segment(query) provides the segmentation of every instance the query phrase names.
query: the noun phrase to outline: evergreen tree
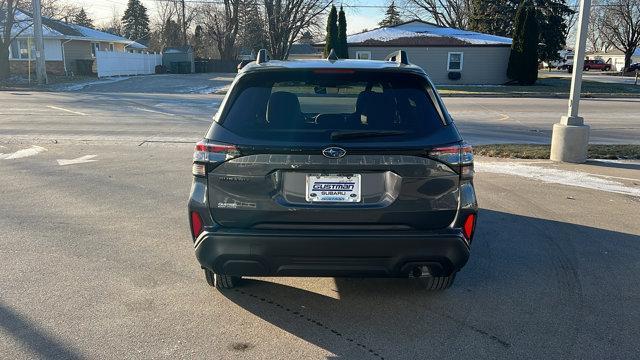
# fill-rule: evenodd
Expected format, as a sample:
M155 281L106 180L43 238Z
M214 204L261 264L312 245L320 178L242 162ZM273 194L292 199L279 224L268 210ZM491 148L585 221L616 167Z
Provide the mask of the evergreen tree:
M146 7L138 0L129 0L127 7L122 18L123 26L123 32L124 36L135 41L139 40L144 43L148 43L149 29L149 19Z
M513 39L507 72L508 77L522 85L532 85L537 81L538 63L538 22L535 9L529 1L526 0L519 5L514 22Z
M78 25L86 27L93 28L93 21L87 14L84 9L85 8L81 8L80 10L74 17L73 23L77 24Z
M398 11L395 5L394 1L392 1L385 13L385 18L381 21L379 23L380 26L383 27L393 26L398 24L402 22L402 20Z
M241 23L242 25L238 41L240 46L256 54L261 49L267 47L267 40L265 34L266 34L262 17L257 0L252 0L245 3L243 11L241 11L242 17Z
M575 12L567 5L566 0L534 0L531 4L535 9L539 30L539 52L539 56L542 61L550 61L559 58L558 51L564 48L568 30L566 17ZM469 21L469 30L507 37L511 36L515 18L511 15L516 12L522 1L518 0L471 0L471 13Z
M183 45L182 38L182 31L180 25L175 21L171 19L167 19L162 30L162 39L161 43L162 47L174 47Z
M325 40L324 55L325 57L328 56L331 50L334 49L337 51L337 39L338 35L337 18L337 11L336 7L332 4L327 21L326 34Z
M511 0L471 0L471 12L469 18L469 30L495 35L504 36L511 36L514 19L513 14L516 9L516 4Z
M347 37L347 25L345 13L341 5L338 17L338 25L337 48L336 50L338 58L345 59L349 58L348 50Z
M197 25L195 29L192 41L194 54L194 58L201 59L206 57L205 51L204 36L204 30L202 25Z
M539 35L539 41L540 45L538 50L540 60L547 62L560 59L559 51L565 48L568 31L568 26L565 20L568 16L575 12L567 6L565 0L536 0L542 4L537 7L537 12Z

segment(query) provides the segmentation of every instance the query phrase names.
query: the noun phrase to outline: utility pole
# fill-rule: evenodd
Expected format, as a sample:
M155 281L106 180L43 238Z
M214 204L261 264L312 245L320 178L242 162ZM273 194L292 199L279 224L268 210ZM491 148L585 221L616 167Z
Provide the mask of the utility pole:
M182 29L183 45L186 46L187 44L186 24L186 17L185 4L185 0L181 0L182 20Z
M559 123L554 124L553 128L550 159L554 161L570 162L575 163L584 163L587 158L587 151L590 127L584 124L584 119L578 115L581 92L582 76L584 64L586 40L590 13L591 0L580 0L579 12L578 29L576 40L570 93L567 116L562 116Z
M37 82L39 85L43 85L47 83L46 67L44 53L43 32L42 28L41 7L40 0L33 0L33 20L36 51L35 55L36 59L36 72Z

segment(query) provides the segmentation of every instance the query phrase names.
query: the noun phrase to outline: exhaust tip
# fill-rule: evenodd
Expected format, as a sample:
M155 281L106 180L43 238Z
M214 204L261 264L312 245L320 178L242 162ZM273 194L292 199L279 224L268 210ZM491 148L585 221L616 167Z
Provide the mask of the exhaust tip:
M415 266L411 272L411 276L417 278L424 277L428 277L432 276L430 269L428 266L423 265L423 266Z

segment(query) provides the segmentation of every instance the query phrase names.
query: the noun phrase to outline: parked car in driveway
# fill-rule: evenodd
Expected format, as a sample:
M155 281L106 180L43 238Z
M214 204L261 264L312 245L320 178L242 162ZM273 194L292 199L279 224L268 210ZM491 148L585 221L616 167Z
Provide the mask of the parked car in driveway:
M629 66L628 71L632 72L635 71L640 71L640 63L634 63Z
M268 61L264 49L256 60L243 68L229 90L204 139L196 144L193 160L193 182L188 206L189 218L196 255L210 285L222 289L234 287L243 276L354 276L423 278L428 289L439 290L451 287L457 273L467 262L476 226L477 204L473 182L473 154L471 146L465 143L433 85L422 68L409 64L405 52L394 53L385 61L359 60L338 60L333 54L326 60Z
M609 71L611 70L611 64L605 63L603 60L597 59L593 60L586 60L584 61L583 70L586 71L594 70ZM573 64L568 64L567 67L568 72L572 72L573 66Z

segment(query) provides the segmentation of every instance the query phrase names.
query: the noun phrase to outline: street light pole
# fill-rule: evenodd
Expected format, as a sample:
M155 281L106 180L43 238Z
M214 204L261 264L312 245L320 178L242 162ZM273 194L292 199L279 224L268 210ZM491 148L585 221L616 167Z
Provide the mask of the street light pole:
M42 28L41 7L40 0L33 0L33 19L34 33L36 49L35 58L36 56L36 72L37 82L39 85L43 85L47 83L47 79L45 59L44 53L43 32Z
M559 123L554 124L553 128L550 159L554 161L558 161L578 163L583 163L586 161L590 127L584 124L584 119L578 115L582 81L582 76L584 64L586 40L589 22L591 0L581 0L579 10L578 31L576 39L571 85L567 116L562 116Z

